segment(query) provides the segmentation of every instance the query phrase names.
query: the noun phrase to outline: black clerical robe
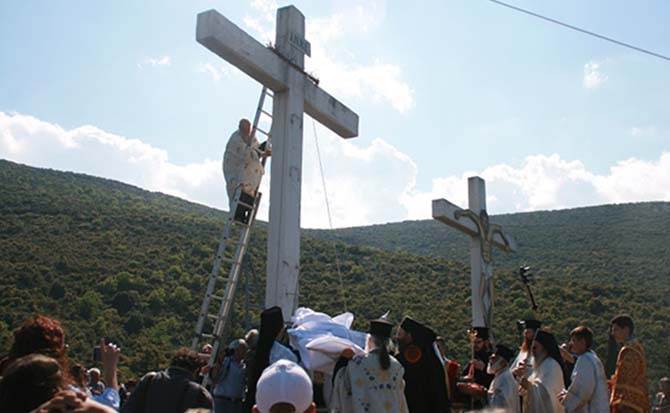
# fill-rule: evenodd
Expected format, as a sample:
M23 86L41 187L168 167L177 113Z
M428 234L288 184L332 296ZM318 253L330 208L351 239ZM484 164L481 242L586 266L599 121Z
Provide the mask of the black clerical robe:
M492 353L484 349L474 354L474 359L482 361L484 365L484 369L480 370L473 368L474 372L474 382L487 388L489 387L495 375L491 375L486 372L486 368L491 354ZM469 375L470 368L471 362L465 365L461 375L465 376Z
M422 348L412 344L405 351L398 354L397 358L404 368L405 394L408 407L410 413L446 413L451 412L447 394L444 369L431 345Z

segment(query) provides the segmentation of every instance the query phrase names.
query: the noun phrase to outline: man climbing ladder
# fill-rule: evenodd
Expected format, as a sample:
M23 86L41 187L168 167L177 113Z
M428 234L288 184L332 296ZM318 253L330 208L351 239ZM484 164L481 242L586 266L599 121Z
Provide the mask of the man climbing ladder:
M223 169L230 201L230 213L226 221L217 251L212 270L208 278L206 289L199 314L191 347L197 351L204 343L212 347L208 363L210 367L214 364L221 346L221 341L226 339L226 331L229 326L235 295L241 272L242 263L249 245L251 232L262 196L258 191L267 158L270 154L270 133L259 128L261 115L265 115L271 122L272 116L264 107L267 98L274 95L263 87L252 126L247 119L240 120L238 130L231 135L224 154ZM257 132L267 136L267 142L259 144L255 136ZM208 381L209 377L205 377L204 384Z
M250 121L242 118L239 122L238 129L230 137L226 147L223 159L223 170L230 207L230 211L238 221L244 222L248 220L248 208L238 206L234 211L234 197L237 187L241 188L240 200L246 204L252 204L264 173L264 158L270 156L270 152L267 147L267 141L261 145L252 130Z

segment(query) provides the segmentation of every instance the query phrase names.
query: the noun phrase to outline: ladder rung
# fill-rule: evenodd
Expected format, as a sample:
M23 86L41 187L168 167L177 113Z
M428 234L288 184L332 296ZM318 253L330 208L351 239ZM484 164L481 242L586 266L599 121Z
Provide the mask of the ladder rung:
M252 204L248 204L242 201L239 201L238 199L238 205L241 205L250 209L253 209L253 205Z
M269 136L269 133L259 128L256 128L256 131L261 133L265 135L265 136Z
M221 259L225 262L227 262L235 265L239 265L240 263L234 259L226 258L225 257Z
M202 333L198 335L199 338L203 338L212 339L216 338L216 336L212 334L204 333Z
M272 97L274 96L273 91L272 93L269 89L265 89L265 92L267 96Z
M224 297L212 294L210 297L213 299L220 301L223 301L224 299Z
M218 315L214 314L207 314L207 317L213 320L217 320L219 318Z
M249 222L245 223L237 220L233 220L233 224L236 225L238 225L246 228L250 227Z
M261 109L261 112L271 118L272 118L272 114L263 109Z

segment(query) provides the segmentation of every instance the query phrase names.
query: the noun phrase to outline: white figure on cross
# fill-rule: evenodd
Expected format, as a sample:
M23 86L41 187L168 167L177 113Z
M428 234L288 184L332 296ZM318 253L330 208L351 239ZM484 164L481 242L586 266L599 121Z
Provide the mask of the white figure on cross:
M273 91L273 120L271 129L273 157L271 170L270 206L267 253L266 307L277 305L282 308L284 319L289 320L298 304L298 286L300 251L300 212L303 132L303 111L345 139L358 136L358 115L318 87L304 71L304 56L310 54L310 44L305 38L305 23L303 14L292 5L278 9L277 16L275 48L265 47L214 9L198 14L196 38L198 42Z
M516 251L516 244L513 238L504 232L500 226L490 223L486 207L485 181L479 177L470 177L468 181L469 191L469 210L462 209L446 200L440 199L432 201L432 217L471 236L470 250L472 301L472 326L491 328L493 307L494 303L492 253L493 246L507 252Z

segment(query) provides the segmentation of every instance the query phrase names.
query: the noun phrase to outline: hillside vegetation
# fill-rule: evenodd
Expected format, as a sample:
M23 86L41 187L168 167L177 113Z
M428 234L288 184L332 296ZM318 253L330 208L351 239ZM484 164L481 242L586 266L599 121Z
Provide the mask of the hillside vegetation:
M170 351L189 342L226 213L107 179L34 168L0 160L0 353L9 350L11 331L36 312L61 318L67 329L70 358L90 364L90 351L98 336L106 336L122 345L124 376L136 375L163 366ZM670 371L668 354L670 310L667 246L670 242L667 204L657 203L511 215L494 217L515 235L522 249L515 257L497 257L495 326L498 340L516 345L515 320L529 314L526 295L513 270L519 262L528 262L544 269L535 286L543 317L562 341L572 327L584 322L596 330L597 347L604 358L607 322L613 314L626 310L638 321L638 335L647 348L651 375L657 377ZM366 320L390 310L396 322L406 313L428 323L447 338L453 353L463 363L468 352L465 330L470 324L469 271L467 264L467 240L442 224L425 221L333 231L307 231L303 241L300 304L332 314L342 312L345 306L356 315L355 328L365 329ZM250 260L259 277L254 284L264 285L265 225L259 222L252 237ZM233 335L243 333L243 296L238 294ZM263 294L262 288L252 288L250 300L256 303ZM340 274L336 271L335 248L339 257ZM258 310L254 308L252 321L257 321Z

